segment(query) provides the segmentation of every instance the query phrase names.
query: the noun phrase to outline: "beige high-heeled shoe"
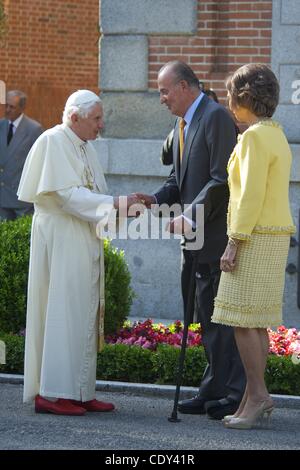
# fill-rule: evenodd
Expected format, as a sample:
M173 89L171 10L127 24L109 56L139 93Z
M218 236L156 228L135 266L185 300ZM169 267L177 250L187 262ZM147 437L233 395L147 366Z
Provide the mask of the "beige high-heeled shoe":
M230 420L228 415L228 420L224 421L224 425L228 428L239 429L250 429L254 427L257 423L259 419L263 419L266 415L267 423L269 423L270 417L274 409L274 405L267 401L263 401L259 406L253 415L246 417L242 418L238 417L232 417Z
M233 418L237 418L242 412L248 397L248 394L245 389L245 392L241 401L238 409L235 414L231 415L226 415L222 420L224 423L231 420Z
M222 422L227 423L225 422L229 422L231 419L235 418L238 418L238 414L237 416L233 415L226 415L222 420Z
M274 409L274 405L272 404L267 404L267 406L268 407L264 408L264 414L266 414L267 416L271 416L270 415ZM232 419L234 418L234 419L239 417L239 415L226 415L222 420L223 423L228 422Z

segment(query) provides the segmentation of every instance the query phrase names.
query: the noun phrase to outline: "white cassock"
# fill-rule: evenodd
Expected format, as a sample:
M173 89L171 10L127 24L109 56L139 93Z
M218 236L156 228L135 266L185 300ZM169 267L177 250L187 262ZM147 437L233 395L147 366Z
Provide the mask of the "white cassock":
M94 399L95 392L98 328L97 329L100 292L100 282L103 278L100 267L103 262L103 251L102 242L96 236L95 223L106 223L113 206L113 196L106 195L107 189L103 172L93 145L89 142L84 142L67 126L62 124L44 132L33 145L25 163L18 191L19 200L34 202L35 211L32 224L26 331L24 382L24 401L31 401L37 393L47 397L66 398L85 401Z

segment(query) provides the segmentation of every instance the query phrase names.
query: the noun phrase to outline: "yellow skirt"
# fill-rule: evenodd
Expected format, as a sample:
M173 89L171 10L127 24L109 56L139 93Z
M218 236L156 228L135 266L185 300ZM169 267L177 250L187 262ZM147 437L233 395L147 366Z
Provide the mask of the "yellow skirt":
M226 325L249 328L265 328L273 326L279 326L282 322L282 304L285 276L285 272L290 240L290 235L276 235L253 233L250 241L242 241L238 248L235 270L229 273L222 272L213 314L212 322Z

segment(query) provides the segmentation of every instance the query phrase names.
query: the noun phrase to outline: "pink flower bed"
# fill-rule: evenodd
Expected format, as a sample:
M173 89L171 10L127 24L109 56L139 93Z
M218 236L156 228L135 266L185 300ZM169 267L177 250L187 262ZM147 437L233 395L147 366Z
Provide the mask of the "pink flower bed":
M106 339L109 344L121 344L134 345L155 351L158 344L168 344L177 347L181 346L183 331L183 325L181 321L176 321L172 324L168 326L161 324L153 324L153 320L149 319L143 322L136 322L131 325L128 321L124 326L117 334L108 336ZM300 332L293 328L288 329L281 325L276 331L268 330L270 341L270 354L289 356L296 353L300 355ZM201 328L199 324L191 324L188 333L187 347L197 346L201 345Z
M109 336L106 339L108 343L115 344L137 345L147 349L156 350L157 344L168 344L179 348L181 345L183 333L183 325L179 320L168 326L166 326L160 323L158 324L153 324L152 320L149 319L144 322L135 322L133 325L127 324L115 335ZM196 346L201 345L201 327L198 325L191 325L188 335L187 347Z
M282 325L276 329L278 331L268 330L269 335L270 345L269 351L273 354L282 356L283 355L288 356L296 353L299 354L300 352L300 331L298 331L294 328L287 328Z

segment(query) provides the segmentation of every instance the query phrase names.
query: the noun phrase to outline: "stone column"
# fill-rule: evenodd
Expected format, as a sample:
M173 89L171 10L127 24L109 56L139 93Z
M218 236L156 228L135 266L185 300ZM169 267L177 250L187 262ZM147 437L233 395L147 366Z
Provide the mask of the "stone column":
M163 34L174 35L181 34L191 35L195 33L197 24L197 0L191 0L126 0L101 0L101 26L103 34L100 46L100 88L103 92L103 98L106 110L106 127L105 136L112 138L139 138L164 139L174 123L174 118L159 102L159 96L157 92L148 92L148 35Z
M281 90L280 97L280 103L274 116L283 126L292 149L293 155L293 164L291 176L290 195L293 215L295 223L298 227L299 220L300 198L300 101L296 99L296 95L300 98L300 93L297 94L296 87L300 89L300 4L299 0L273 0L272 41L272 69L279 78ZM286 284L284 300L284 325L289 326L300 325L300 312L297 306L297 274L286 274ZM300 246L290 248L289 263L297 264L297 253ZM299 243L299 233L296 236Z
M109 186L114 194L125 194L135 191L152 193L159 188L170 171L171 167L163 167L159 159L163 140L173 127L175 119L166 108L160 105L158 92L148 92L148 35L162 34L175 35L191 35L195 33L197 25L197 0L101 0L100 24L103 34L100 46L100 85L105 115L105 137L97 142L103 160ZM132 276L132 285L137 295L130 315L138 317L158 317L173 320L183 318L180 285L180 251L179 240L116 240L114 244L124 249Z

